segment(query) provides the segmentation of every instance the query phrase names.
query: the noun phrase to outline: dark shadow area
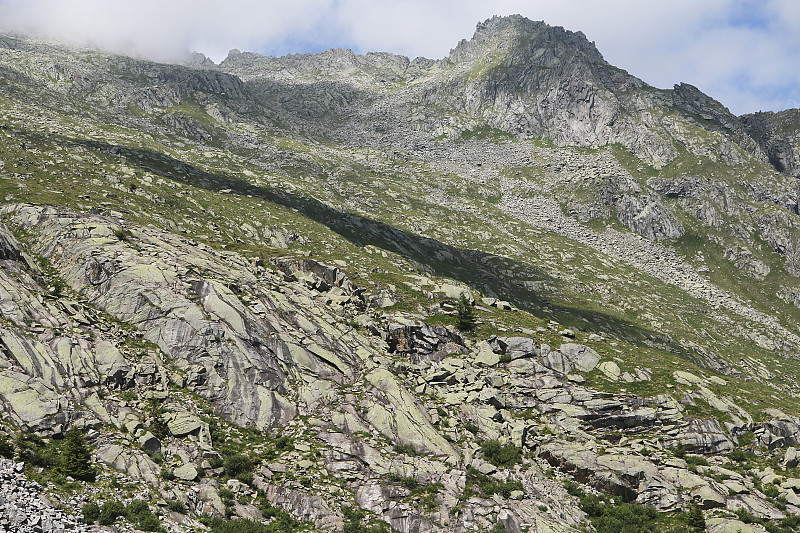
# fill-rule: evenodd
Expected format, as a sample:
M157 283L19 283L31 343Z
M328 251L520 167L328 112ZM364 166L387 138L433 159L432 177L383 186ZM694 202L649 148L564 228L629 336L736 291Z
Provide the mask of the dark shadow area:
M220 189L229 189L235 194L251 196L296 210L301 214L325 226L357 246L372 245L400 255L415 263L424 265L435 274L456 279L484 292L491 292L538 317L556 320L567 326L582 328L586 326L584 319L593 324L593 329L604 330L632 342L652 344L656 342L673 352L688 356L680 347L668 341L663 335L608 314L551 302L535 291L524 286L525 281L553 281L532 266L512 259L476 250L464 250L427 237L416 235L384 223L350 212L340 211L313 198L256 185L230 176L210 173L181 161L157 152L109 144L101 141L64 139L64 144L71 144L126 158L126 163L168 179L217 193ZM515 272L521 278L510 280L498 273L502 270Z

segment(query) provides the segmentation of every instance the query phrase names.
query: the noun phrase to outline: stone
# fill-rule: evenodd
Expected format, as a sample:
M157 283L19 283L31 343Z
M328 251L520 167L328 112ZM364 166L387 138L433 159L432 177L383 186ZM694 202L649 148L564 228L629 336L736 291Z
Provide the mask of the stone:
M792 490L797 493L800 493L800 479L796 478L788 478L782 482L781 482L780 486L783 488Z
M194 481L198 476L198 472L195 466L191 464L185 464L180 466L174 470L174 475L179 479L186 481Z
M154 455L161 455L161 443L152 433L148 431L138 438L137 441L143 450L149 454Z
M372 403L366 418L375 428L392 441L413 446L419 452L426 452L437 456L446 455L457 457L458 453L432 426L427 416L422 413L413 396L401 387L394 376L386 369L375 369L365 377L372 386L375 395L384 401ZM390 410L383 405L391 406Z
M73 502L68 500L68 510L63 510L53 505L38 483L30 481L23 475L23 465L4 458L0 458L0 530L24 533L63 533L67 531L81 533L87 533L90 529L77 513L79 508Z
M205 423L194 415L187 412L180 412L176 413L170 413L164 416L168 429L173 436L180 438L190 435L198 435L203 427Z
M726 434L716 419L709 419L707 420L691 420L687 426L680 433L677 440L684 446L686 450L692 453L711 454L718 454L730 452L734 449L734 444Z
M621 375L621 371L619 367L615 362L611 361L605 361L598 364L598 369L609 379L613 381L618 381Z
M154 463L150 457L143 453L135 450L129 449L117 444L111 444L99 447L95 452L96 457L104 463L116 469L126 473L130 476L135 479L144 481L153 486L159 486L160 482L160 468Z
M798 460L797 451L795 447L791 446L786 449L786 451L784 455L783 462L784 467L789 468L795 468L798 464Z
M734 511L738 509L744 509L757 517L769 519L780 519L785 518L785 514L755 495L751 494L739 494L728 498L727 503L727 509Z
M478 353L473 359L473 363L477 365L489 367L497 365L500 360L500 356L492 350L490 346L485 341L481 341L477 346Z
M576 370L584 372L590 372L595 369L600 360L600 356L591 348L583 345L572 343L567 343L560 346L559 351L573 363Z
M541 359L541 364L546 368L561 374L570 374L575 368L574 363L567 357L559 351L552 351Z
M710 533L763 533L765 530L757 525L747 524L738 520L730 518L711 518L706 519L707 531Z
M703 379L691 373L684 371L675 371L672 375L676 382L680 384L692 386L693 385L700 385Z

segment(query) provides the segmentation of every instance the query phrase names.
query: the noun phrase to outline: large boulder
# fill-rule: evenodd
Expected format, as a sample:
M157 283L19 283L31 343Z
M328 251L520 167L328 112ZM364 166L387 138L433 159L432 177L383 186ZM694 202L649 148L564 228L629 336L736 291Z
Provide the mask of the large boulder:
M680 442L687 451L694 453L707 454L718 454L727 453L733 450L735 445L723 430L720 424L716 419L702 420L698 420L692 419L676 438L676 444Z

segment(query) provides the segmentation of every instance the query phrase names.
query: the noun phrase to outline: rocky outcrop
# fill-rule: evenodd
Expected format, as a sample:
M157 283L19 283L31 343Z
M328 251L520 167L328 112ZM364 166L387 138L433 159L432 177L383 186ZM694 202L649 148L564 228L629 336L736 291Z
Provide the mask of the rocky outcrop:
M760 112L741 116L742 122L750 135L755 139L768 156L770 162L777 171L796 177L800 177L800 110L794 109L777 112Z

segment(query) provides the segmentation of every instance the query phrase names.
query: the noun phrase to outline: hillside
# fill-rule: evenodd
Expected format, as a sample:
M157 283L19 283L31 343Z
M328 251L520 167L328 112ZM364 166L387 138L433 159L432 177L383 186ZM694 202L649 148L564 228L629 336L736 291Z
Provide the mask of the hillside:
M640 531L695 531L703 514L709 531L795 531L800 521L800 476L795 449L800 443L800 241L797 110L739 117L688 83L660 90L609 64L583 34L514 16L488 19L441 60L339 50L275 58L234 50L219 64L170 65L11 35L0 38L0 453L20 463L1 462L0 525L10 531L59 531L83 517L88 532L114 521L112 502L122 502L121 530L212 531L508 531L618 531L623 522ZM76 467L77 441L87 447L96 480ZM49 503L31 507L41 492Z

